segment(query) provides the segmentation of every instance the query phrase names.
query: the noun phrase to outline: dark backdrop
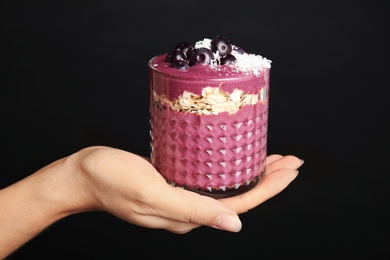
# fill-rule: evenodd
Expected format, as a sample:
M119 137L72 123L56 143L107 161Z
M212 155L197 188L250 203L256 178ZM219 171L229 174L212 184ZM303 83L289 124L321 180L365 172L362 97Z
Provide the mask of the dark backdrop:
M147 61L153 56L166 51L181 41L195 41L224 34L234 43L253 53L260 54L272 60L269 130L269 153L294 154L305 160L298 178L282 193L242 216L243 228L239 234L233 234L203 227L184 235L175 235L163 230L151 230L131 225L105 213L88 213L71 216L56 223L12 255L9 259L28 259L34 257L45 259L78 258L150 259L152 254L175 259L205 258L314 259L348 259L355 256L373 257L380 254L389 255L388 243L389 227L388 222L389 197L387 160L389 153L388 81L384 77L388 73L389 43L389 2L376 0L336 1L152 1L37 1L3 1L1 5L1 61L4 66L1 70L1 92L0 96L1 140L0 189L19 180L51 162L89 145L107 145L149 156Z

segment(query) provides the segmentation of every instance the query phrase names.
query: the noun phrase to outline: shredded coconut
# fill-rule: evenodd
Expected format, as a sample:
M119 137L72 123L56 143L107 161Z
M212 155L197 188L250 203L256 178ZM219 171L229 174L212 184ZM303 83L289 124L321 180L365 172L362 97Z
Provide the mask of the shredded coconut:
M205 38L201 41L196 42L194 47L197 49L200 48L206 48L210 49L211 47L211 39Z
M271 66L271 61L259 55L251 54L243 53L245 54L236 54L235 56L237 60L236 61L233 65L236 69L238 71L248 73L252 73L256 75L258 75L261 70L272 67Z
M229 65L237 72L252 73L258 76L262 70L266 69L271 67L271 63L272 61L260 55L245 53L241 54L234 50L236 46L232 44L232 53L236 58L236 63ZM211 49L211 39L205 37L204 39L195 43L195 48L206 48ZM218 61L220 56L217 50L217 53L214 53L214 60L211 61L211 67L218 70L219 69L218 65Z

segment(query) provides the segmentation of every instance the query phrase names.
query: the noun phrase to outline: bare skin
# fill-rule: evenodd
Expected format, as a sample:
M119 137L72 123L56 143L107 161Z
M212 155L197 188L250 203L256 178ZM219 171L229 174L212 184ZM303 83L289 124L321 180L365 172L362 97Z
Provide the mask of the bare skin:
M266 175L258 185L251 190L241 195L218 200L179 188L170 186L149 162L147 158L125 151L109 147L96 146L83 149L69 156L56 161L25 178L5 188L0 191L0 260L8 256L53 223L70 215L88 211L104 211L133 224L148 228L162 229L179 234L184 234L200 226L206 226L232 232L239 232L242 225L238 215L250 210L279 193L289 185L296 177L298 173L297 169L302 165L303 161L295 156L269 155L266 161Z

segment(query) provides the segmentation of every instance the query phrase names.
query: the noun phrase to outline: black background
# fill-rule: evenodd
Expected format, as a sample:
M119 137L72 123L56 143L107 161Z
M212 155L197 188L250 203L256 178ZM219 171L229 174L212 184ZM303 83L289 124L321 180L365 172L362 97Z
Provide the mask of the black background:
M113 0L101 1L3 1L1 5L1 61L4 65L0 72L1 88L0 100L1 136L0 189L15 182L53 161L91 145L106 145L149 156L147 62L152 56L165 52L181 41L194 41L225 34L234 43L253 53L260 54L272 60L268 153L294 154L305 160L298 177L283 192L256 208L242 215L243 230L236 234L201 227L185 235L175 235L163 230L140 228L102 212L85 213L71 216L56 223L13 254L9 259L46 258L150 259L154 255L176 259L228 258L253 259L350 259L355 256L370 257L389 254L389 216L388 159L389 135L388 82L384 75L388 73L389 45L389 2L374 0L340 1L138 1Z

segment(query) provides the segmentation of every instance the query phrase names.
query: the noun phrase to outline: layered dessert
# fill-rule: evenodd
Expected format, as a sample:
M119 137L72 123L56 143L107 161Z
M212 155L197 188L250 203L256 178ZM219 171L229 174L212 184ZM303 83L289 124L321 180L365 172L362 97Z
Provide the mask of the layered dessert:
M269 94L269 84L271 61L259 55L247 53L241 48L231 43L227 37L217 36L211 39L207 38L194 43L184 42L178 44L168 52L154 57L149 61L150 93L151 159L153 165L171 185L181 187L202 194L217 198L237 195L250 189L257 184L265 169L265 161L267 150L267 135Z

